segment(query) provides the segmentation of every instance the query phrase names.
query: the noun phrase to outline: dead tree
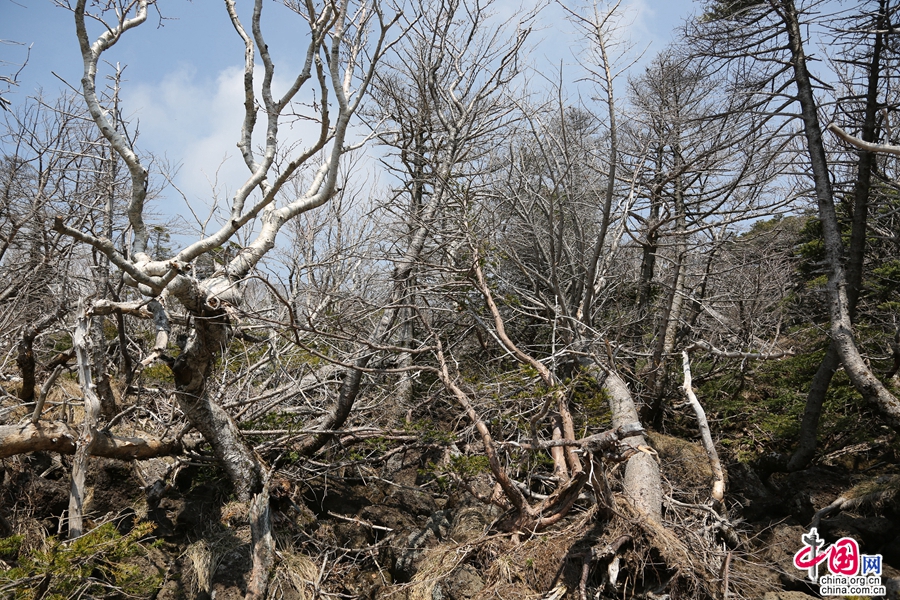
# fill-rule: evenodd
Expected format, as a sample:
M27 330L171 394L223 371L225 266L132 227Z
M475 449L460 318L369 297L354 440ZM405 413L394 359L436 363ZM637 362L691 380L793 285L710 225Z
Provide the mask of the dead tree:
M240 16L233 0L224 3L233 27L244 46L244 114L237 143L249 175L234 193L221 227L160 260L150 255L151 228L146 216L152 174L135 148L132 139L103 102L96 85L101 63L124 35L146 23L152 0L125 0L97 7L80 0L71 4L84 68L80 92L92 122L128 175L127 222L121 226L132 233L124 249L111 238L109 223L100 231L86 229L85 223L57 215L51 229L103 256L104 274L107 262L140 299L136 302L99 300L97 306L85 305L85 318L109 310L152 320L158 338L144 365L160 358L170 366L175 382L175 397L187 419L207 440L241 500L255 498L256 506L267 506L266 470L260 458L246 442L232 417L208 391L217 358L230 346L236 324L234 307L243 304L242 283L275 245L277 235L285 223L328 202L337 190L342 156L367 140L351 142L347 130L368 95L378 62L392 45L387 36L399 17L387 14L376 0L291 4L306 43L301 66L280 98L273 94L274 63L261 24L262 0L255 1L248 21ZM293 118L305 93L310 97L308 118L318 123L318 134L284 160L286 144L279 131L287 118ZM230 260L206 276L194 275L193 264L243 232L251 238ZM262 545L253 560L264 572L273 557L267 510L254 510L253 533ZM167 356L169 325L177 301L190 323L190 333L176 360ZM76 444L76 464L83 467L94 441L83 434ZM308 185L297 195L289 196L287 183L303 170L309 172ZM93 391L87 357L78 355L85 395ZM73 473L73 504L77 506L82 468ZM248 597L264 597L265 578L255 584ZM92 410L82 426L86 433L92 431L96 415ZM264 134L264 146L258 150L252 136ZM75 510L70 534L78 534Z
M377 134L381 142L391 153L390 168L403 182L390 201L391 206L399 206L403 220L402 249L391 272L389 297L383 301L383 311L365 341L358 346L334 402L326 417L316 425L326 431L341 427L350 414L361 387L364 372L376 353L372 349L407 331L398 345L410 343L408 328L413 321L407 307L415 304L415 279L428 242L434 235L438 219L451 201L454 187L470 165L480 158L512 112L504 97L506 85L519 74L519 55L528 35L527 16L513 23L507 39L503 27L489 31L490 4L468 5L462 0L449 0L438 3L420 3L403 42L397 47L397 59L374 77L376 107L371 112L385 127ZM307 455L319 449L332 437L329 433L306 437L298 446ZM411 354L403 353L400 363L407 368L411 365ZM406 401L412 389L405 387Z
M839 358L856 390L894 426L900 425L900 402L871 371L861 353L853 331L851 302L848 290L851 278L844 260L844 250L837 216L829 161L822 134L813 77L809 70L802 25L808 12L818 2L806 2L799 6L792 0L766 0L755 2L715 2L704 19L691 34L698 52L717 61L741 76L744 92L755 100L746 110L756 111L764 121L789 120L786 112L790 106L799 106L806 160L810 166L819 219L822 226L828 275L827 285L830 337Z
M856 115L861 120L860 135L863 142L874 143L879 135L878 113L882 107L884 82L882 72L886 64L885 32L895 16L896 7L891 7L886 0L880 0L873 12L853 17L853 21L862 21L861 25L846 28L852 31L871 31L862 42L855 36L845 42L851 52L862 52L857 58L851 60L851 71L859 71L865 86L863 107ZM855 318L862 285L872 179L875 168L875 152L859 148L852 191L853 201L851 231L846 264L848 316L852 322ZM814 457L819 418L830 382L840 364L839 350L836 342L832 341L810 385L800 431L798 446L788 464L788 470L796 470L805 466ZM846 82L853 92L858 86L853 82Z

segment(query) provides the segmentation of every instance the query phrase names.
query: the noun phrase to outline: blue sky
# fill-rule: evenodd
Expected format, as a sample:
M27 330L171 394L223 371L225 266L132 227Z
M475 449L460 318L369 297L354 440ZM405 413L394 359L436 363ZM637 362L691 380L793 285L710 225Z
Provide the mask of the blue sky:
M162 17L154 10L146 23L126 35L104 58L125 66L123 91L124 113L140 126L139 147L181 166L176 181L194 208L210 205L212 196L223 198L245 175L235 146L241 122L241 76L243 48L220 1L205 0L160 2ZM26 46L31 46L29 62L19 77L19 86L5 96L16 105L42 88L45 98L53 98L64 86L53 72L78 88L82 68L70 12L54 5L53 0L0 0L0 39L20 43L0 45L0 74L11 74L26 57ZM631 40L635 50L645 50L643 64L673 39L673 30L699 6L692 0L624 0L623 37ZM530 58L538 70L557 69L561 61L574 81L580 49L573 25L566 20L560 6L551 5L539 17ZM273 0L264 4L263 25L276 62L276 75L286 77L301 60L303 39L292 33L298 17ZM170 194L163 212L177 213L185 207ZM512 1L499 4L499 10L514 12ZM247 10L250 2L238 2L239 9ZM642 66L638 63L631 72L637 74ZM302 127L293 133L302 138Z
M215 79L215 75L227 67L242 64L242 46L229 21L222 2L213 0L179 1L175 3L160 2L162 17L154 10L145 25L129 33L117 46L114 58L127 66L133 81L160 81L175 70L192 67L200 78ZM19 64L25 59L27 46L32 45L29 63L22 75L19 93L31 94L37 85L49 90L59 87L51 70L77 84L81 69L71 12L54 5L53 0L0 0L0 39L24 45L4 44L0 49L0 60L12 65ZM651 55L671 40L673 30L698 7L694 0L622 0L627 9L628 33L634 43L642 47L649 45ZM571 59L567 42L572 42L572 25L564 20L558 7L551 6L538 23L542 29L537 36L543 40L535 54ZM286 54L301 47L302 40L291 49L292 14L276 1L265 4L263 15L265 30Z

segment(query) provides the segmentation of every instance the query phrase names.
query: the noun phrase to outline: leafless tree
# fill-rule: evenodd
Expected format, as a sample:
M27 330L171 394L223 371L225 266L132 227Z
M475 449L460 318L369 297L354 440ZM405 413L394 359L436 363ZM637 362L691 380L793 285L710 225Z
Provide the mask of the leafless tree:
M415 303L416 279L428 242L434 238L437 220L453 199L453 186L480 158L495 131L509 118L510 110L503 102L504 87L519 73L519 54L528 34L527 19L518 23L509 40L503 37L505 28L488 30L491 4L468 5L456 0L419 6L391 69L375 75L375 95L379 105L372 114L386 125L378 136L391 155L385 160L401 183L389 202L401 218L403 230L396 233L400 249L391 274L389 296L383 300L381 316L350 362L357 367L346 372L332 410L319 426L328 431L344 424L359 392L363 374L374 355L373 349L400 335L396 348L410 343L412 316L408 308ZM317 450L330 438L329 433L310 437L299 445L307 453ZM400 404L408 403L411 389L406 378ZM401 368L410 368L411 354L405 352L399 361Z
M342 156L365 141L353 141L349 134L352 121L368 94L377 64L391 45L387 34L399 16L387 13L378 2L298 3L289 5L305 37L306 48L302 65L281 97L273 93L274 64L261 24L263 1L256 1L248 18L240 16L233 0L224 6L245 50L244 75L244 115L237 142L249 175L230 200L227 217L219 228L160 260L149 255L152 229L146 218L152 175L135 146L135 140L118 118L117 96L105 104L97 83L100 64L124 35L147 22L152 0L124 0L99 7L82 0L62 4L72 10L84 67L81 94L92 124L108 145L107 165L121 164L128 177L126 223L114 223L109 204L94 223L58 215L52 225L46 223L42 232L78 242L101 258L99 282L101 297L84 306L84 317L118 313L152 320L156 333L156 344L141 364L164 361L174 373L177 401L188 420L207 439L241 499L250 499L255 563L247 597L263 598L273 550L268 514L268 470L238 430L235 420L210 394L209 379L217 359L228 346L235 332L235 309L244 302L243 283L275 244L276 236L287 222L330 201L337 190ZM286 160L275 164L285 143L279 132L287 117L304 109L319 126L318 135ZM203 278L193 273L191 265L243 232L248 232L248 241L225 263ZM168 341L177 300L189 324L189 333L177 360L169 357ZM97 412L87 410L83 431L76 444L77 464L82 465L102 434L96 430ZM134 291L134 301L103 299L113 268ZM74 472L69 535L80 535L81 476ZM91 388L94 380L85 361L90 354L90 339L80 334L77 351L82 387ZM292 196L286 184L304 170L309 172L306 188ZM124 225L132 234L123 247L115 243ZM264 133L264 147L254 148L253 135ZM303 93L316 99L305 103Z
M879 113L888 105L890 92L884 88L890 80L891 59L895 51L884 33L896 19L897 6L883 0L834 25L834 33L838 47L843 50L835 60L835 72L841 75L843 95L849 102L837 99L845 116L859 124L862 141L871 143L879 138L881 127ZM856 161L850 160L848 165L835 164L833 168L849 170L847 178L842 177L837 181L852 180L850 189L838 191L853 197L849 244L846 254L846 264L848 315L851 322L855 321L863 281L870 205L874 204L873 175L876 171L876 153L860 150ZM817 426L829 384L841 361L836 343L833 339L811 383L801 428L798 446L787 467L791 470L803 467L812 459L816 445Z
M659 290L654 313L652 357L646 369L649 400L644 417L659 424L668 371L667 360L674 350L678 336L697 315L706 289L706 281L714 268L716 249L745 223L761 217L771 217L791 208L791 195L784 196L772 185L779 173L777 145L755 125L753 118L741 109L742 98L722 94L722 83L701 61L693 60L685 51L673 48L661 53L642 76L631 81L632 101L636 110L629 129L630 146L646 153L647 168L638 173L638 201L632 215L636 225L632 238L640 242L641 260L636 331L643 333L653 290Z
M51 106L39 97L6 114L4 141L8 152L4 158L2 249L0 253L4 274L4 288L0 293L5 335L17 340L16 360L22 379L20 397L27 402L33 401L36 382L35 370L38 363L62 360L49 357L36 363L34 343L47 329L61 326L60 317L73 309L72 291L85 292L98 281L93 272L103 260L96 254L88 255L69 238L52 231L53 216L66 213L81 226L100 234L104 218L110 225L113 219L121 216L120 180L109 169L110 159L108 148L90 128L89 117L72 96L64 96ZM111 417L114 408L108 388L100 385L107 416ZM107 275L102 292L114 288ZM102 357L94 356L93 360L103 372ZM97 204L103 198L106 207ZM12 333L24 323L24 329Z
M806 158L810 164L819 219L822 226L828 272L828 299L831 341L855 388L895 426L900 418L900 402L872 372L864 360L853 332L851 303L849 292L851 277L843 258L844 250L837 215L829 160L822 135L814 78L809 69L803 27L818 2L797 4L792 0L773 0L761 2L718 2L713 4L704 22L698 25L692 36L699 53L718 60L736 76L743 93L753 98L752 108L765 119L789 123L794 116L802 123ZM823 363L816 381L824 383L831 366ZM799 106L799 115L789 115L790 106ZM819 395L822 390L812 390L813 397Z

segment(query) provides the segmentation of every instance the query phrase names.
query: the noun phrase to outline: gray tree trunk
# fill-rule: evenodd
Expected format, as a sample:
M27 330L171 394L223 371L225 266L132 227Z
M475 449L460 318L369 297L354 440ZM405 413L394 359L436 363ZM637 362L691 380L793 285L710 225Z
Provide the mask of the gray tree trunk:
M79 304L75 330L73 334L73 344L76 355L79 379L84 399L84 417L76 447L73 463L70 489L68 535L70 540L83 534L83 509L85 493L85 480L88 460L95 433L94 429L101 410L100 401L96 394L95 386L92 380L90 364L90 338L88 334L88 321L83 304Z
M194 330L183 352L175 361L172 367L176 385L176 400L187 418L209 443L233 484L238 499L245 502L262 489L263 475L258 458L245 442L236 424L228 413L211 399L206 389L206 384L213 367L216 356L222 352L229 338L230 328L224 311L202 311L193 320Z
M638 449L635 454L627 460L624 484L626 494L635 506L657 522L661 521L662 489L659 468L653 456ZM613 371L607 375L604 386L609 395L609 401L612 414L613 429L640 422L632 396L625 382ZM648 445L643 435L626 438L623 442L635 448Z
M833 192L811 80L807 67L798 15L793 0L778 0L776 9L783 20L787 30L794 74L814 180L819 216L822 225L829 273L827 285L831 323L830 334L846 371L857 391L868 401L873 404L894 427L900 427L900 403L873 374L861 356L853 334L850 306L847 290L847 276L842 260L843 246L835 210Z
M868 201L871 185L871 177L875 159L875 153L860 150L857 175L854 187L854 199L851 236L847 268L849 316L853 320L861 287L866 240ZM819 422L825 397L831 381L840 363L840 357L837 345L832 341L810 385L800 431L798 446L788 464L788 470L797 470L806 466L812 459L815 453ZM865 113L861 136L864 142L874 142L877 136L878 86L879 86L883 40L881 30L884 26L884 15L882 6L874 42L868 77Z

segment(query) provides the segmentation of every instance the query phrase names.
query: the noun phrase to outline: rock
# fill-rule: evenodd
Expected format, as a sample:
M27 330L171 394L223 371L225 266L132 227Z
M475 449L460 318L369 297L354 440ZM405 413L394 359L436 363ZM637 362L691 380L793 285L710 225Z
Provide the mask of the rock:
M374 542L374 537L372 534L372 529L364 525L353 522L336 522L333 526L333 533L337 543L341 547L351 549L364 549Z
M784 516L787 512L783 501L778 498L767 488L751 465L739 462L728 465L729 481L728 495L739 501L743 507L742 516L749 521L767 520Z
M424 549L437 545L439 541L446 538L450 529L450 524L448 520L446 511L437 511L431 515L423 529L407 535L405 547L394 550L391 573L398 581L409 582L418 570L418 562L422 556Z
M437 537L431 529L426 529L419 532L414 532L408 536L405 548L394 549L391 573L396 581L404 583L411 581L418 570L418 563L422 557L424 549L437 544Z
M821 535L830 542L843 537L851 537L859 543L862 551L870 553L875 553L888 543L897 532L892 521L882 517L855 517L843 513L821 521L819 529Z
M886 598L889 600L900 600L900 578L891 578L887 579L882 580L883 585L885 585L887 593Z
M186 597L180 581L168 580L165 583L159 591L156 600L181 600Z
M409 531L415 529L416 525L414 521L406 512L394 507L386 505L374 505L363 508L359 513L359 518L377 525L389 528L397 532ZM381 538L385 532L376 530L376 535Z
M786 499L792 499L799 491L807 497L813 506L814 510L818 510L828 505L836 498L840 496L850 483L848 474L833 468L821 466L815 466L807 469L786 474L780 473L772 474L771 483L778 488L778 495Z
M885 597L888 600L900 600L900 570L894 568L889 565L883 565L882 578L882 583L885 587L887 593Z
M475 506L482 506L483 502L478 499L465 489L459 487L452 490L448 497L445 508L452 510L458 510L464 507ZM491 477L487 474L478 474L469 481L469 487L482 497L490 497L493 492L495 483Z
M407 487L403 488L397 488L384 499L383 505L394 507L413 517L427 518L435 512L438 508L431 494L419 490L415 488Z
M309 508L320 517L327 517L328 511L347 516L357 515L361 509L365 507L380 504L384 501L385 495L378 485L353 485L339 479L329 480L327 486L319 487L310 487L303 494L304 501Z
M449 600L468 600L480 592L486 586L474 566L464 564L456 569L436 586L433 595L434 599L440 592L440 597Z
M363 599L375 598L382 589L389 588L392 581L389 573L385 573L377 570L360 571L349 583L348 589L356 598Z
M781 592L766 592L763 597L763 600L815 600L815 597L796 591L783 591Z
M810 523L816 513L811 496L808 492L800 491L791 497L788 507L789 512L799 523L803 524Z
M426 524L425 529L431 529L439 539L445 539L449 534L451 525L448 519L448 511L442 510L436 510L430 517Z
M900 536L898 536L883 547L881 551L884 562L888 563L896 568L900 568Z
M385 464L384 470L387 477L397 484L408 486L414 486L417 480L419 468L422 456L422 451L408 451L391 456Z
M801 537L809 531L800 525L790 526L783 524L773 527L769 534L759 540L759 553L762 563L766 565L774 576L770 581L774 584L783 587L812 591L813 585L805 578L806 573L795 568L793 564L793 556L802 546Z

